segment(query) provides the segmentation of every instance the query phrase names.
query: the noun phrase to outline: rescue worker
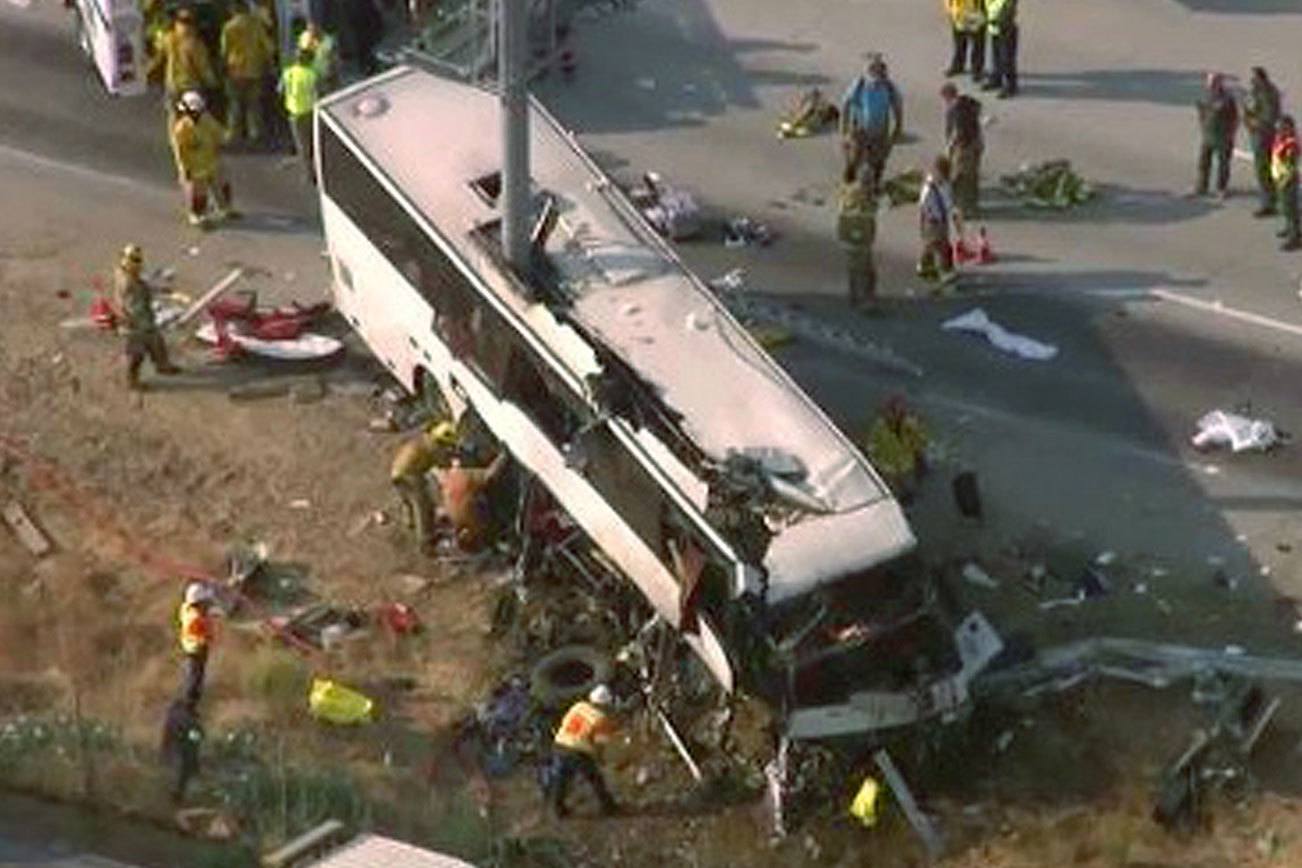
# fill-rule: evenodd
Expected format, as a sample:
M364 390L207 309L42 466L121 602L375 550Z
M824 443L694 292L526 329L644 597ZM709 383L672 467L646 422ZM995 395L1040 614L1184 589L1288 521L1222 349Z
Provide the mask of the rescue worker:
M313 54L313 66L317 74L317 86L320 94L329 93L338 87L339 79L339 64L336 40L332 35L324 31L316 21L309 21L299 36L297 45L298 49L310 49Z
M181 698L196 707L202 696L210 647L215 635L215 630L211 608L213 601L213 592L205 583L196 581L187 585L177 614L178 628L178 641L183 657L183 677Z
M158 327L153 307L153 291L142 277L143 251L137 244L128 244L123 249L114 272L114 299L119 321L125 331L125 352L127 363L127 384L132 391L141 389L139 375L144 359L149 357L157 374L168 375L179 373L180 369L170 362L166 346Z
M985 15L985 0L944 0L951 27L953 47L952 59L944 74L952 77L969 71L973 82L979 82L984 77L987 33Z
M962 219L954 204L950 181L951 165L949 158L941 154L935 159L932 170L926 177L919 196L920 230L922 249L917 266L917 274L927 280L940 280L939 292L957 281L950 230L951 222L962 238Z
M220 153L225 134L223 128L207 110L206 102L198 91L187 91L180 99L172 139L175 156L180 172L183 191L187 204L187 219L191 225L209 229L208 207L210 194L215 204L215 216L217 220L232 219L239 216L232 208L232 190L221 163Z
M979 100L966 94L960 95L956 86L948 82L942 86L940 94L946 107L944 120L947 152L953 171L953 190L955 206L968 218L977 216L980 182L980 168L984 147L981 119L982 106Z
M409 526L413 527L422 550L428 550L434 542L434 506L426 480L427 475L433 467L450 465L458 439L455 425L449 421L431 422L421 434L403 443L395 455L391 468L391 483L399 495Z
M239 0L236 10L222 28L220 39L221 55L225 66L228 96L226 142L242 138L255 143L261 140L265 126L262 99L263 82L274 64L276 51L271 35L261 18L255 12L251 0Z
M845 251L847 260L849 301L851 306L875 309L877 304L876 291L877 278L873 250L876 235L877 201L869 169L865 166L847 163L843 175L840 196L837 230L838 240Z
M869 431L867 449L870 459L900 501L906 503L912 498L918 481L926 469L925 454L928 442L928 437L919 417L911 411L902 396L894 395L887 399Z
M160 748L163 763L174 770L174 783L170 794L174 804L182 803L189 781L199 773L199 753L203 738L203 732L195 703L179 697L171 702L166 713Z
M488 500L489 491L507 465L510 456L503 449L487 467L464 467L462 457L454 458L450 466L438 473L443 509L454 529L458 546L466 551L475 551L490 542L489 533L493 525L493 511Z
M148 71L148 77L152 80L162 79L169 131L171 131L175 118L175 113L183 94L193 91L215 91L219 84L208 50L198 31L193 11L187 7L177 11L172 27L163 34Z
M1213 157L1217 160L1216 195L1219 200L1226 197L1229 180L1234 139L1237 130L1238 114L1236 102L1225 86L1223 76L1219 73L1209 73L1206 78L1206 91L1196 104L1200 127L1200 145L1197 169L1197 180L1192 196L1203 196L1207 194L1209 178Z
M570 814L566 802L573 777L578 774L586 780L599 800L604 814L611 815L617 813L618 807L596 762L600 749L614 734L617 727L607 711L613 700L612 692L606 684L599 684L590 691L586 701L576 701L565 714L554 736L553 749L553 776L549 796L557 817L564 818Z
M1255 171L1260 193L1260 206L1253 214L1257 217L1264 217L1276 214L1276 191L1271 169L1271 151L1280 114L1280 94L1263 67L1253 67L1250 88L1243 110L1244 120L1251 144Z
M983 86L983 90L998 90L998 98L1014 97L1018 90L1017 56L1019 41L1019 29L1016 18L1018 0L986 0L986 25L991 37L992 69Z
M309 183L315 184L312 126L313 109L316 103L318 94L318 79L312 49L298 48L294 63L285 68L281 76L280 89L295 148L303 164Z
M848 88L842 100L840 121L841 125L842 146L847 160L854 163L865 162L871 170L874 189L880 189L886 163L893 145L902 137L903 121L902 100L898 90L889 77L886 63L880 54L873 54L868 62L866 74L858 77Z
M1276 191L1278 209L1284 219L1284 228L1277 234L1285 240L1281 249L1287 251L1298 250L1302 243L1299 226L1298 144L1294 120L1291 115L1283 115L1278 122L1276 134L1271 149L1271 172Z

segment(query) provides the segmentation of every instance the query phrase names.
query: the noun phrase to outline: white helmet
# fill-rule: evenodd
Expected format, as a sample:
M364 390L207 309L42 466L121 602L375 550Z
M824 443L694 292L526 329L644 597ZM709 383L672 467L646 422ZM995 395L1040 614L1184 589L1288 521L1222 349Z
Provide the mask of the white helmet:
M202 113L205 109L206 104L201 92L194 90L190 90L182 94L179 101L180 108L185 111L196 114Z
M212 601L213 596L212 591L205 583L196 581L189 584L186 588L184 594L184 602L190 605Z
M605 683L594 686L588 695L588 701L595 705L602 706L607 706L611 704L613 700L613 694L609 687Z

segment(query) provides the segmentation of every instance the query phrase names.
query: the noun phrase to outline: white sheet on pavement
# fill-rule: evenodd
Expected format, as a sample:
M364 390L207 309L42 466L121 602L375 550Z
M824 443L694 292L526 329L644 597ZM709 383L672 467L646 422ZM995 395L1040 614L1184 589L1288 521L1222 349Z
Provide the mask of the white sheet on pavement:
M976 308L944 322L941 327L945 330L958 330L984 334L994 346L1004 351L1028 360L1048 360L1054 358L1058 351L1056 346L1040 342L1022 335L1010 332L997 323L991 320L982 308Z
M1267 450L1280 440L1272 422L1262 419L1255 419L1215 409L1201 417L1197 423L1198 431L1192 439L1193 446L1200 449L1212 446L1229 445L1233 452L1252 450Z

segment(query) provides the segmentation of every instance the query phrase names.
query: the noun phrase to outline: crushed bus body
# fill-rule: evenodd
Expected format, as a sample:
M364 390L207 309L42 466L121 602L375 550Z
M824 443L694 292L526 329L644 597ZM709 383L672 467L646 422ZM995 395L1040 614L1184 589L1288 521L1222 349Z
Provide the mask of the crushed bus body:
M998 650L998 639L978 614L959 623L911 555L917 543L900 507L869 462L688 269L563 128L533 102L530 144L536 225L531 266L522 274L506 265L500 246L500 125L496 93L405 65L324 98L315 125L321 202L337 307L391 373L417 395L455 414L472 411L696 652L723 688L753 691L784 712L791 736L817 738L886 729L957 711L967 700L967 682Z

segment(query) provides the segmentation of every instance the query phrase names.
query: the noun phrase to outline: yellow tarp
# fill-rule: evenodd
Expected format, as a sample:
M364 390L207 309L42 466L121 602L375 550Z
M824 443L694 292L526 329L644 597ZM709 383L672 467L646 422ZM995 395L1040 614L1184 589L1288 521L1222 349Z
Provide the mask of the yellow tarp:
M328 679L315 678L312 683L309 696L309 710L314 717L334 724L347 725L369 722L373 719L374 709L374 702L363 694Z
M879 783L871 776L866 776L849 809L850 814L857 819L866 827L870 828L876 825L878 818L878 808L881 790Z

